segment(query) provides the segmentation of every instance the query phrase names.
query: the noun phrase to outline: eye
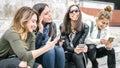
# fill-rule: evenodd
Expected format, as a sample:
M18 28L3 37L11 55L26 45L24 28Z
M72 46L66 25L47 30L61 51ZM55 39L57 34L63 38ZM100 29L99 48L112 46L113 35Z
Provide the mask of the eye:
M43 14L46 15L47 15L51 12L49 11L48 11Z
M36 23L36 20L31 21L34 23Z
M105 22L101 22L104 24L105 24Z

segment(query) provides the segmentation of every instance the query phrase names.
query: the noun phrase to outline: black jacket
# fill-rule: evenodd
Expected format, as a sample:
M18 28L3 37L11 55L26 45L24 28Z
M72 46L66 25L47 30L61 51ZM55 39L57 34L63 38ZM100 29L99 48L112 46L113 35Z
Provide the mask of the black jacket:
M70 42L69 35L65 34L61 34L62 38L63 36L65 41L63 44L63 47L65 51L72 52L74 52L74 48L79 44L83 44L85 39L87 35L89 30L89 26L86 24L84 22L81 30L82 31L76 32L76 34L72 42L74 47L72 47L70 46ZM62 27L63 26L60 26L60 30Z

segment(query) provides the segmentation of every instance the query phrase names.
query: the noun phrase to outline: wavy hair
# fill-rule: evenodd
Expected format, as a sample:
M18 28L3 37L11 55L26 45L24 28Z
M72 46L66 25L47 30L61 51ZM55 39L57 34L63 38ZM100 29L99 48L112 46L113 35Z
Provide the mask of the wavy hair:
M12 23L13 30L19 34L20 38L25 45L25 41L27 38L27 32L26 34L27 30L26 28L25 25L27 22L28 21L31 19L34 14L36 14L38 18L38 13L36 11L29 7L23 6L25 7L21 7L16 13L13 19L13 25ZM38 19L37 18L37 20L38 20Z

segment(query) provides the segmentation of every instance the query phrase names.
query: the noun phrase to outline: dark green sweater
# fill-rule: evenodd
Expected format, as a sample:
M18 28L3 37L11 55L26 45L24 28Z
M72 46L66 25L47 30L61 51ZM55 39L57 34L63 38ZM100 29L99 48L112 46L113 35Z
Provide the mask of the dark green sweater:
M35 48L35 37L31 34L33 33L28 33L28 38L27 36L26 44L29 49L26 49L23 45L22 41L20 39L20 35L19 37L18 33L13 30L11 29L13 28L11 28L7 30L3 35L0 40L0 58L6 58L11 55L15 55L22 61L27 61L28 65L32 68L33 68L34 61L31 50L34 50Z

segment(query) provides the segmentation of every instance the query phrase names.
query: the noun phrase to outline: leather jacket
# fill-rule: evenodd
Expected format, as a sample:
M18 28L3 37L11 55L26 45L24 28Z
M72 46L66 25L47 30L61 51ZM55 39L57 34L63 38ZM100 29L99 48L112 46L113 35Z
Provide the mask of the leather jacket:
M63 46L64 50L68 52L72 52L73 53L74 52L74 48L79 44L84 44L85 39L87 36L89 30L89 26L86 24L84 22L81 30L82 31L76 32L75 37L74 37L72 42L73 46L72 48L70 45L70 39L68 34L61 34L62 37L64 37L64 41L65 40L63 44ZM63 26L60 26L60 30L62 27Z

